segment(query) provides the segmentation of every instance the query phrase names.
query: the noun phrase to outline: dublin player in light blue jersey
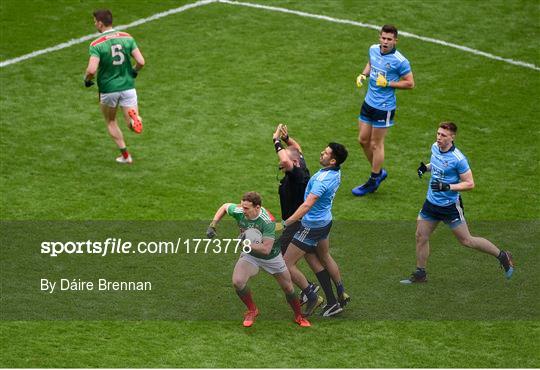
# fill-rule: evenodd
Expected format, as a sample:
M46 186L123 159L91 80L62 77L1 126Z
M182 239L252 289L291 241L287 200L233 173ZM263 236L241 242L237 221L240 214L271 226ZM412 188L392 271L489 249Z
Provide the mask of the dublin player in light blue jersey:
M325 281L321 281L321 286L327 298L327 303L323 309L322 316L334 316L343 310L342 306L348 298L345 292L338 266L329 253L329 234L332 224L332 208L333 200L341 182L341 173L340 166L346 159L349 154L343 145L336 143L331 143L320 153L320 163L323 168L310 178L304 194L304 201L290 217L283 222L285 227L301 220L301 225L288 247L284 256L285 262L294 282L308 298L304 315L310 316L320 303L316 293L296 264L307 253L316 253L321 263L325 266L329 273L324 276ZM334 295L330 280L330 276L335 279L338 298Z
M401 284L409 284L427 282L426 265L430 250L429 243L429 237L441 221L448 225L460 243L464 246L492 255L497 258L504 270L506 278L511 279L514 269L511 252L502 251L486 238L472 236L465 221L462 202L459 192L474 189L473 175L466 157L455 147L454 142L458 127L453 122L444 122L439 125L437 133L437 141L431 147L431 161L426 165L422 161L417 171L420 178L426 172L431 171L431 177L426 200L418 216L416 234L416 253L417 267L409 279L401 280Z
M413 75L409 61L396 49L398 30L393 25L386 25L381 28L379 38L380 44L372 45L369 49L369 59L361 74L357 78L357 86L361 87L369 76L369 86L359 117L359 142L371 166L371 174L368 181L352 190L353 195L360 196L375 192L388 174L383 167L384 157L384 140L389 127L393 126L396 107L395 89L412 89L415 85Z

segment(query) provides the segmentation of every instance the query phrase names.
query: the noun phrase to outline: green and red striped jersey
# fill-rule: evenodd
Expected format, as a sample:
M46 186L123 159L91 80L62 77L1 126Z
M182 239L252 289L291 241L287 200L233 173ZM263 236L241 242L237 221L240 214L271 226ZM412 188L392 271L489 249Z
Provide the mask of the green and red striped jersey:
M94 56L100 59L97 76L97 82L100 93L106 93L129 90L135 87L134 80L132 74L131 55L132 51L138 48L136 42L130 34L112 29L103 33L99 38L95 40L90 44L89 51L90 56Z

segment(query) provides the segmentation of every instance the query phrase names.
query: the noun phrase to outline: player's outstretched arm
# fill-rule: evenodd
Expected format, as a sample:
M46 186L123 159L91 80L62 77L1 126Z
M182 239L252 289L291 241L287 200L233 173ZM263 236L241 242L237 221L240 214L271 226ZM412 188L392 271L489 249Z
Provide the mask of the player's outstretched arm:
M208 238L212 238L217 235L217 225L219 222L227 212L228 207L233 203L225 203L218 209L214 216L212 221L207 229L207 233L206 233Z
M304 215L308 213L318 199L319 197L311 193L307 196L307 197L303 204L299 206L299 207L287 220L283 220L283 225L286 227L292 224L297 221L301 220Z
M289 136L288 129L287 125L283 125L281 131L281 139L286 143L288 147L292 147L297 149L298 151L302 153L302 150L299 144L296 140Z
M276 153L277 153L280 163L279 162L280 169L284 169L286 171L291 171L293 168L293 163L290 159L283 147L281 142L282 138L282 132L283 124L279 124L273 134L272 138Z

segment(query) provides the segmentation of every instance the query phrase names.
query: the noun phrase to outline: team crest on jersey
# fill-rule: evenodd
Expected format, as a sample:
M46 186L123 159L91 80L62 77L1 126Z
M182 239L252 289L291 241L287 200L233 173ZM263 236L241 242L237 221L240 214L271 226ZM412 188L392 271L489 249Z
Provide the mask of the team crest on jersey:
M390 63L386 63L385 67L388 71L389 69L390 71L391 67Z

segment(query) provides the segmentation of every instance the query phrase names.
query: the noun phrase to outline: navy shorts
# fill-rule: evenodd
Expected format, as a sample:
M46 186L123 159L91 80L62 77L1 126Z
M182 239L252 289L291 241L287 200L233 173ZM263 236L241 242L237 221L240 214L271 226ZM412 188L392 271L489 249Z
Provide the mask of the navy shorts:
M359 117L361 121L369 124L376 128L384 128L393 126L394 124L395 109L390 111L380 110L373 107L364 102L361 108L361 111Z
M308 253L314 253L319 241L327 239L332 225L332 220L328 224L323 227L319 228L311 228L301 225L300 229L296 233L293 238L292 243L299 248Z
M278 239L280 246L282 255L284 255L286 252L288 245L291 243L294 236L301 226L301 221L297 221L292 224L284 229L279 239Z
M465 222L462 200L460 196L456 203L446 206L438 206L431 203L427 200L425 201L421 210L419 213L419 218L423 220L436 222L438 221L442 221L452 229L460 225Z

